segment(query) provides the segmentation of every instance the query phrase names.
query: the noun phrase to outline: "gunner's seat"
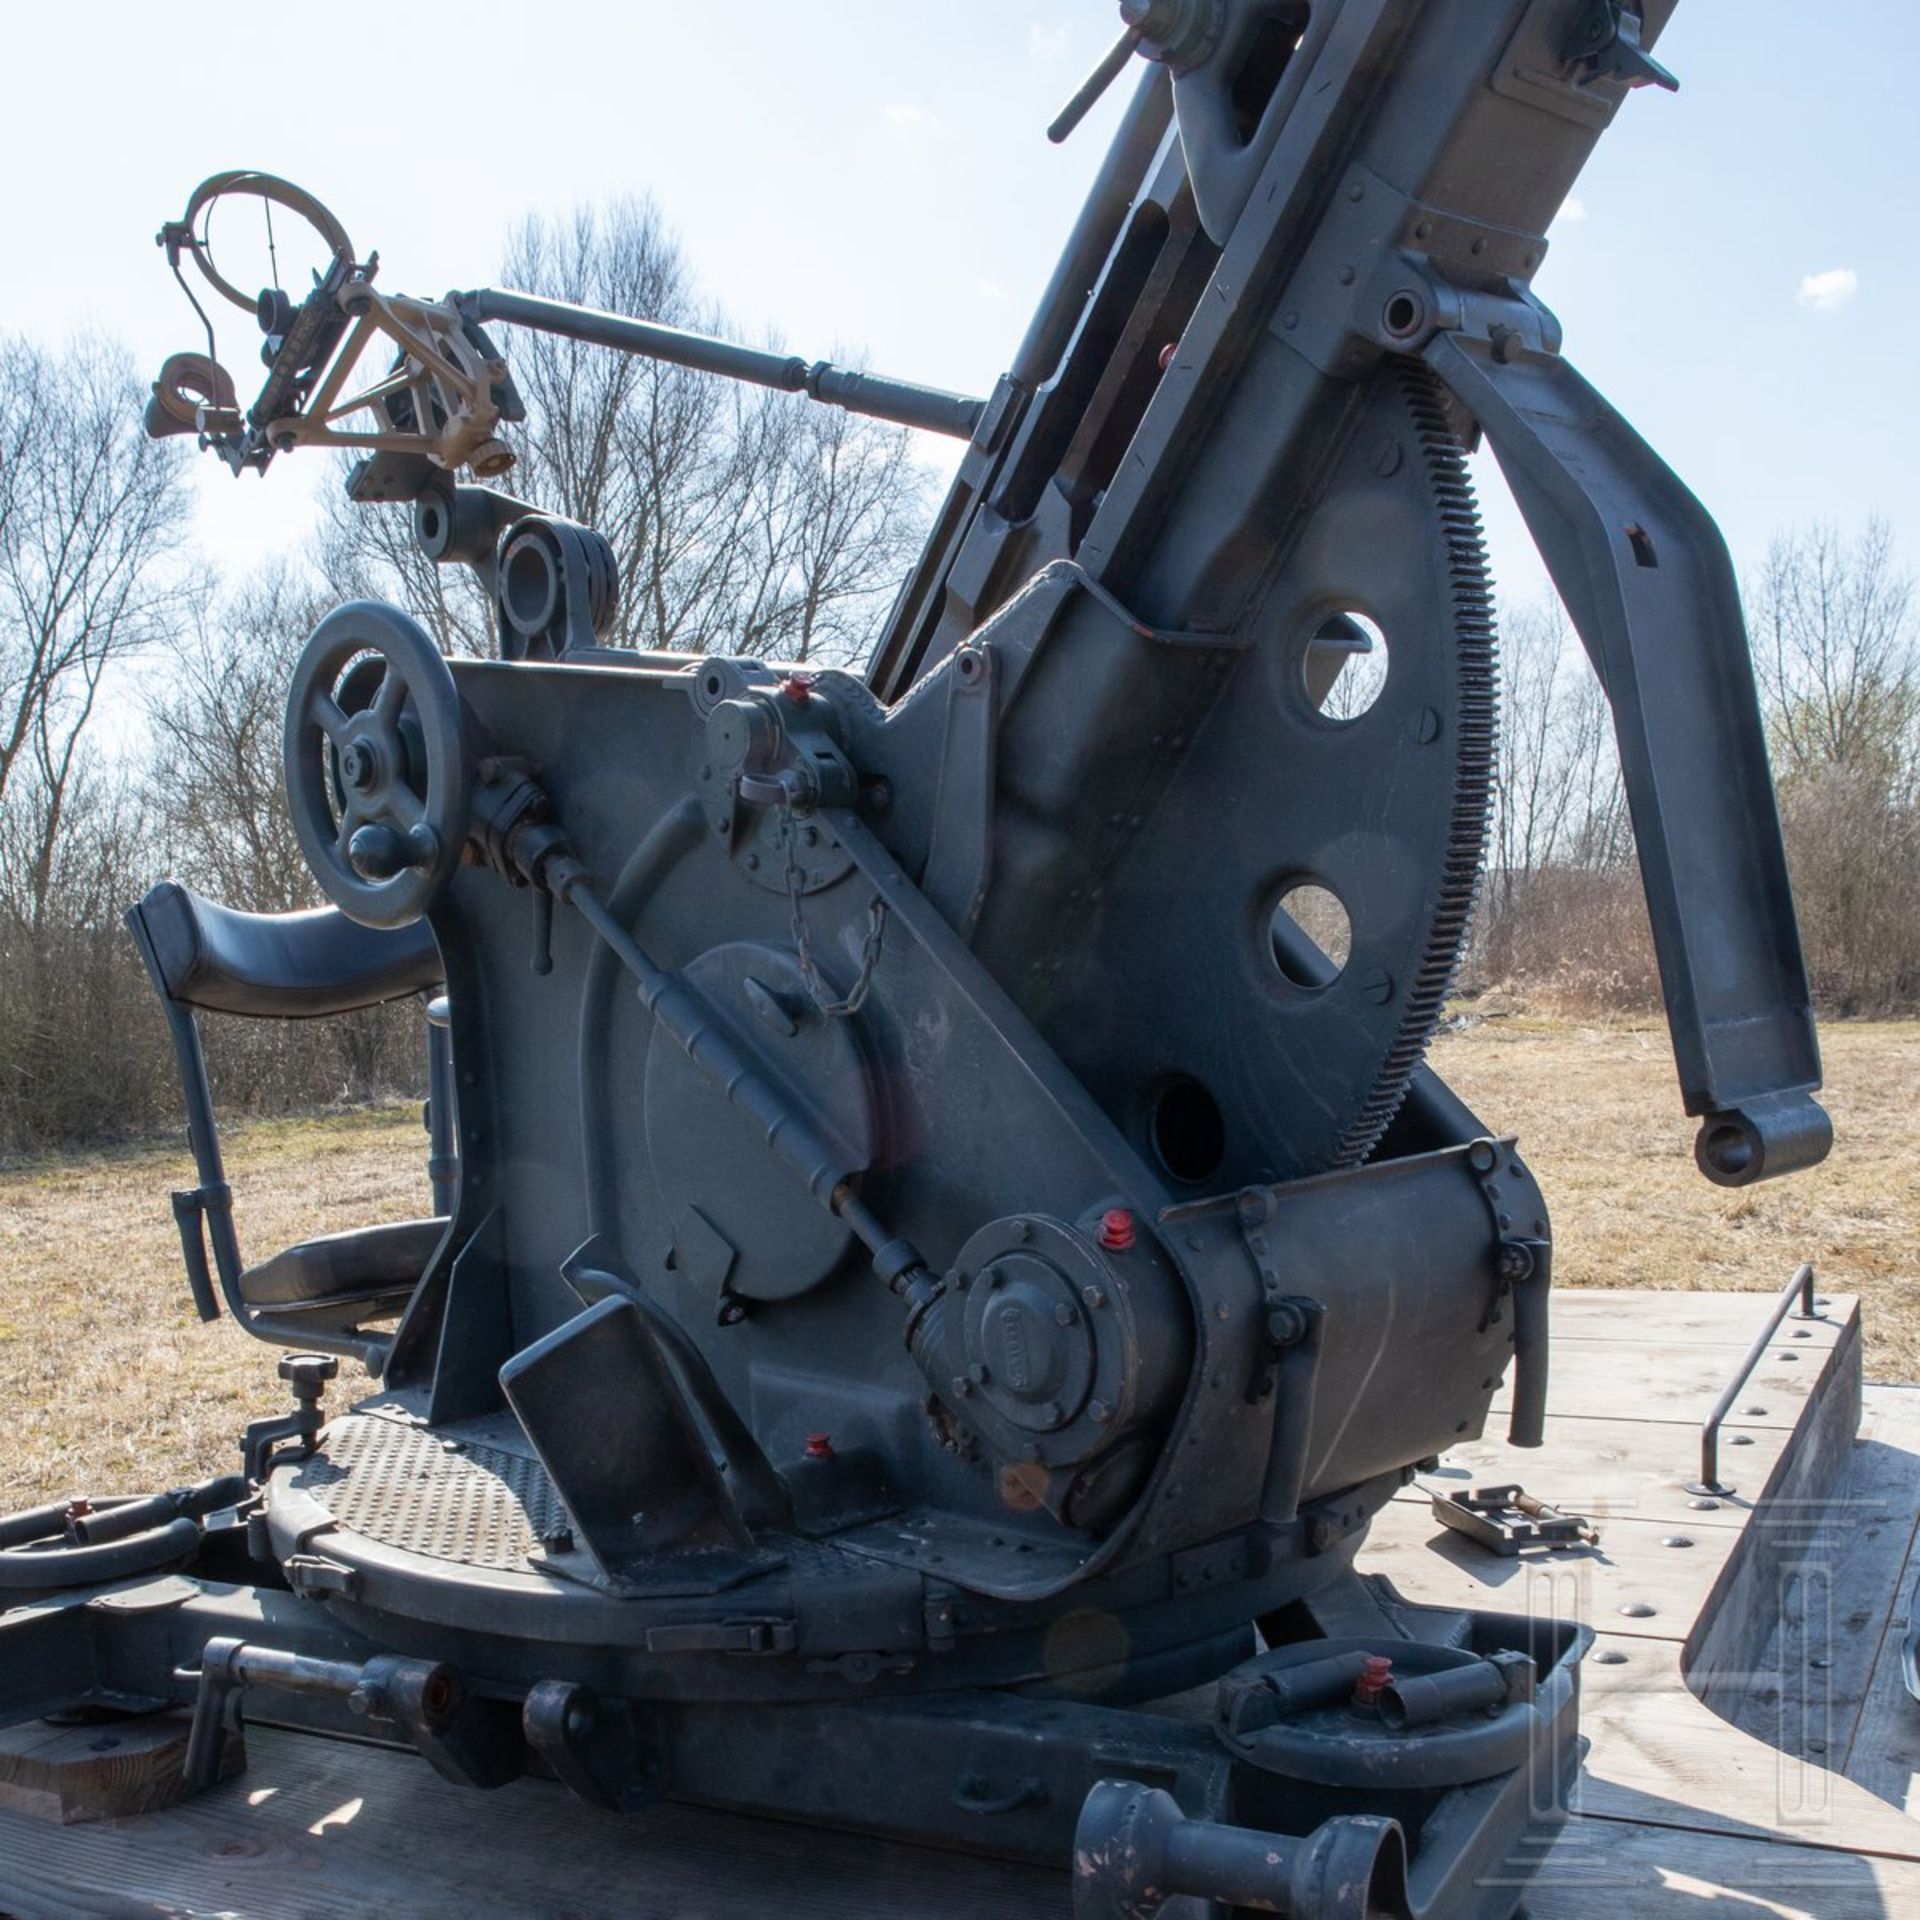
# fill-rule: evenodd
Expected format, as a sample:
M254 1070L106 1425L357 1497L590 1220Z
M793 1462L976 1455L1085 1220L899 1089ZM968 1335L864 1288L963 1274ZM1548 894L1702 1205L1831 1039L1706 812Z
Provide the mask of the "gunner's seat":
M425 921L392 931L361 926L333 907L274 916L229 909L170 879L155 886L125 917L167 1014L179 1064L199 1186L173 1198L190 1285L203 1320L218 1316L218 1292L249 1331L278 1344L366 1352L365 1324L402 1310L444 1235L457 1163L452 1136L450 1071L442 1002L430 1010L428 1131L435 1210L430 1216L318 1236L249 1266L240 1257L196 1015L206 1012L251 1018L327 1018L435 990L444 975L438 948Z
M128 923L162 995L195 1009L241 1016L296 1019L343 1014L433 989L443 977L438 947L425 920L392 932L361 926L334 907L276 915L244 912L210 901L175 880L157 883L128 914Z

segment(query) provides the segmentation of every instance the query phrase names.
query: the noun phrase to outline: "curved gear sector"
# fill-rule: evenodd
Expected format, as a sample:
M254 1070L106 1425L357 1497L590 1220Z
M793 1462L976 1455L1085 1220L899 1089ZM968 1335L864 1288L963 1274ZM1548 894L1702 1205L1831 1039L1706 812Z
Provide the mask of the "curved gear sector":
M1476 497L1460 443L1451 425L1439 383L1425 367L1408 363L1399 372L1448 557L1457 707L1454 728L1454 787L1446 852L1436 887L1427 938L1401 1003L1401 1018L1372 1088L1349 1124L1334 1157L1337 1165L1354 1164L1372 1151L1394 1117L1439 1019L1466 945L1486 847L1497 752L1497 681L1492 590Z
M1051 1040L1184 1195L1309 1174L1363 1161L1391 1123L1438 1019L1465 942L1482 860L1495 764L1496 684L1491 597L1479 520L1462 451L1438 388L1424 368L1404 361L1382 369L1266 597L1255 631L1160 805L1111 877L1079 964L1038 1015ZM1385 641L1344 670L1372 677L1364 710L1326 683L1371 630ZM1322 915L1287 910L1315 899Z

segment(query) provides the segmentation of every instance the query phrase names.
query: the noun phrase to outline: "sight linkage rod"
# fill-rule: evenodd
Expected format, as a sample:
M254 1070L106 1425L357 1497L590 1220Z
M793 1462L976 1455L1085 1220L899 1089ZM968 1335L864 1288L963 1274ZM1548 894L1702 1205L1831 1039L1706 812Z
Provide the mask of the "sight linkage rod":
M474 322L497 321L809 397L863 415L970 441L985 407L982 400L939 389L737 344L677 328L502 289L481 288L454 296L454 305Z

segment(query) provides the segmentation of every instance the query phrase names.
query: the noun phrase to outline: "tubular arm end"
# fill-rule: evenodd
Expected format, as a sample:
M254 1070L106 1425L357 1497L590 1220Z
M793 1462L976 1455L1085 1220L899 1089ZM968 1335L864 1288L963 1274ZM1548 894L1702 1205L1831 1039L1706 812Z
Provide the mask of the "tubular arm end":
M1704 1116L1695 1143L1695 1159L1702 1173L1716 1184L1734 1188L1816 1165L1828 1155L1833 1138L1831 1118L1807 1090L1795 1090L1748 1101L1742 1106L1713 1110Z

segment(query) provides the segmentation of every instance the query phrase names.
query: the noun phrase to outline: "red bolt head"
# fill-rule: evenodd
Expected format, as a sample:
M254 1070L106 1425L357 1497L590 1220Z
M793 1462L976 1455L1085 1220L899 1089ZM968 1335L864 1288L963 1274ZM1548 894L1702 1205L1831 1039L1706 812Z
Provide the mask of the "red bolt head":
M829 1433L811 1433L807 1438L805 1446L805 1457L812 1459L829 1459L835 1456Z
M1135 1224L1133 1214L1127 1208L1111 1208L1103 1214L1098 1232L1098 1243L1105 1251L1120 1252L1131 1249L1135 1243Z
M1361 1707L1372 1707L1377 1705L1380 1693L1391 1682L1393 1675L1393 1662L1389 1657L1370 1655L1364 1657L1363 1669L1354 1690L1353 1705Z
M796 704L804 704L815 684L815 677L811 672L797 671L782 680L780 690L787 699Z
M1158 366L1162 372L1166 371L1171 365L1177 351L1177 341L1170 341L1163 346L1158 357Z

